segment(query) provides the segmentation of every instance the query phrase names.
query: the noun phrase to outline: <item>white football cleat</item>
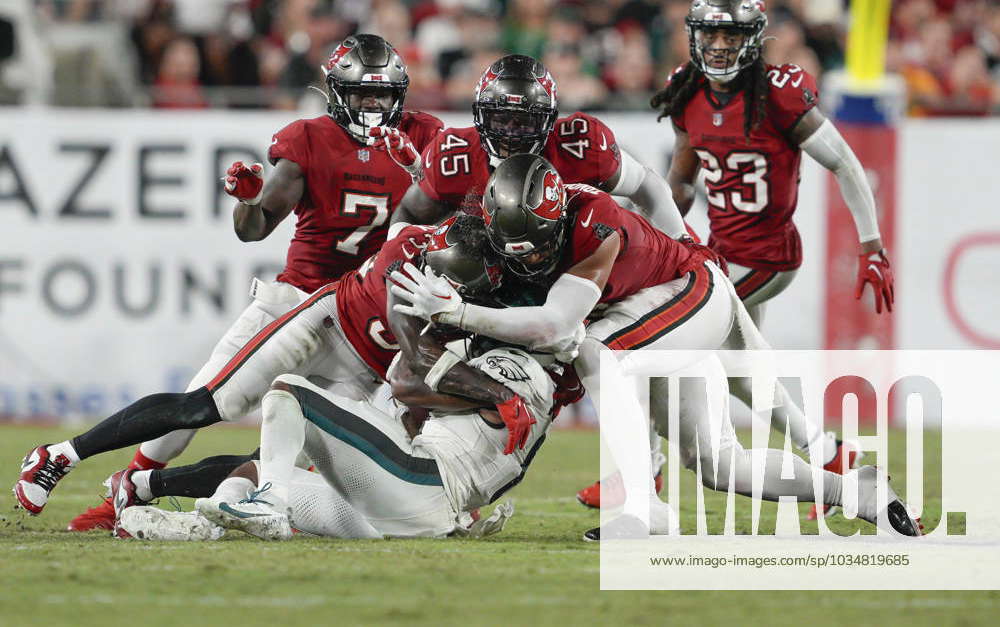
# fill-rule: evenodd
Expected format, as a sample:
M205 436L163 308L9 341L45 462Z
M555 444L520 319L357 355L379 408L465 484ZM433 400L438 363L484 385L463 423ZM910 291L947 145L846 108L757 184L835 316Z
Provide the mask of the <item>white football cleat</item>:
M186 512L168 511L149 506L132 506L122 511L116 522L114 536L118 538L131 538L154 541L216 541L224 535L225 529L209 520L198 512Z
M218 497L198 498L195 503L196 510L212 522L227 529L235 529L265 540L289 540L293 536L286 508L276 506L261 497L271 488L269 483L260 489L251 491L245 499L235 503L228 502Z
M671 535L675 536L680 535L679 517L673 506L661 500L655 495L650 495L650 535Z
M883 470L869 465L845 475L845 481L853 479L858 482L858 517L892 533L907 536L922 536L919 520L914 519L903 502L888 483L889 478ZM887 495L887 504L879 509L877 500L878 488L884 481L886 485Z

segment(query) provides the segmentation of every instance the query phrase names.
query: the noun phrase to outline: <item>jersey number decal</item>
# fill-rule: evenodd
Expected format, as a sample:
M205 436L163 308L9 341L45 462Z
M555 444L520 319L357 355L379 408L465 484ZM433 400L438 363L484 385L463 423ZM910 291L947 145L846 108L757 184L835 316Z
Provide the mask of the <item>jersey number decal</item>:
M337 251L347 254L354 255L358 254L362 240L374 229L384 224L388 218L389 213L390 199L388 195L381 196L356 192L344 191L342 199L342 215L352 217L359 216L363 210L372 211L372 220L368 223L360 226L343 239L338 241L335 247Z
M721 167L718 158L709 151L702 149L695 149L696 153L700 159L708 190L707 199L710 206L724 212L731 206L734 210L746 213L760 213L767 207L769 192L767 176L768 172L768 164L766 156L757 152L732 152L725 158L725 170ZM723 184L723 179L731 180L739 176L741 185ZM719 190L719 186L733 190L727 193L725 189ZM753 166L748 169L747 164Z
M381 321L377 318L373 318L368 321L368 334L375 344L387 351L396 351L401 348L398 344L391 342L386 339L386 330Z
M459 154L442 154L439 162L439 166L441 175L447 177L454 176L459 174L468 175L471 170L468 152ZM439 152L444 153L459 148L468 147L468 142L460 137L452 134L447 134L444 141L439 145Z
M792 87L799 87L803 81L804 75L802 69L796 65L789 65L783 73L777 67L768 72L768 76L773 86L779 89L783 88L791 81Z
M586 149L590 147L590 139L586 137L589 131L588 121L584 118L574 118L570 120L562 122L559 126L559 133L560 137L571 137L575 135L583 135L584 137L575 141L560 141L560 147L568 152L574 157L579 160L584 160Z

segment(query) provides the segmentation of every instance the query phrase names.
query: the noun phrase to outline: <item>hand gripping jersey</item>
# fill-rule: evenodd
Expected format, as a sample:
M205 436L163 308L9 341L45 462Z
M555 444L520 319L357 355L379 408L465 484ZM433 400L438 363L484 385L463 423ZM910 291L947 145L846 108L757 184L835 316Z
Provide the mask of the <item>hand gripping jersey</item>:
M399 349L396 339L389 328L387 317L387 302L386 277L405 263L418 259L421 252L430 243L437 226L414 226L406 226L397 236L387 242L377 254L371 257L358 269L348 272L340 281L336 300L338 317L345 336L361 358L368 365L384 380L389 366Z
M747 140L744 136L744 109L746 105L743 92L736 93L727 104L723 104L711 90L706 81L688 103L682 113L673 117L674 124L687 133L705 174L711 231L710 245L732 262L756 269L779 271L795 269L802 263L801 239L791 219L796 207L802 150L788 141L788 133L818 101L818 91L814 77L795 65L768 66L769 97L766 117Z
M492 503L521 480L542 444L553 419L551 412L556 385L539 363L524 351L511 348L493 349L469 362L522 397L537 421L532 427L524 449L517 449L510 455L503 455L509 433L504 426L487 423L478 413L470 412L432 417L424 423L421 433L413 439L413 446L428 451L437 461L448 498L456 511L468 511Z
M421 189L431 198L439 201L453 209L480 216L482 196L491 171L488 156L475 127L446 129L424 149L424 178L420 183ZM606 125L595 117L582 113L576 113L557 120L547 139L542 155L553 165L566 183L585 183L596 187L601 185L617 172L620 166L620 154L614 135Z
M274 135L267 157L272 164L283 158L299 164L306 182L303 196L294 209L297 219L295 234L288 250L286 268L277 278L309 293L337 279L375 253L385 241L390 217L411 183L410 175L393 161L383 148L361 145L330 117L323 116L295 121ZM409 136L418 150L422 150L444 125L436 117L422 113L405 112L399 128Z
M677 278L686 272L691 255L687 248L652 226L640 215L623 209L606 193L586 185L567 185L568 232L560 263L552 274L553 280L570 268L593 254L606 238L616 231L619 235L621 246L610 276L598 303L607 304L619 301L645 288L662 284Z

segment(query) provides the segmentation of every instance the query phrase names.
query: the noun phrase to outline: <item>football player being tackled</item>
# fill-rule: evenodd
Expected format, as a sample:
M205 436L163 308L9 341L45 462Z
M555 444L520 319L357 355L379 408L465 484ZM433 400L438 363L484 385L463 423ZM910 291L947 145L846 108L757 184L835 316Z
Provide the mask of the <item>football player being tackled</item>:
M296 374L313 379L343 398L369 402L384 379L391 361L402 346L415 373L425 378L432 374L432 387L443 393L472 399L477 407L493 407L510 434L511 448L524 446L526 433L534 419L521 398L479 369L447 359L443 346L432 333L422 333L423 321L396 314L393 322L389 322L386 275L427 248L444 256L438 269L464 289L471 277L499 285L501 269L489 256L482 234L482 219L461 215L440 226L397 226L398 233L359 269L322 288L257 334L203 387L193 393L150 395L73 439L54 445L37 447L28 455L28 469L23 471L14 489L42 509L59 480L74 466L53 459L68 448L81 459L134 444L184 426L205 426L244 415L257 405L279 374ZM110 484L116 515L146 500L133 479L136 470L126 470L113 474ZM49 470L56 463L59 473Z
M242 241L257 241L266 237L293 211L298 219L284 270L273 283L253 279L250 292L253 300L214 348L209 359L191 381L186 392L196 394L260 331L300 303L310 294L356 268L386 241L388 220L420 169L419 153L444 125L435 116L402 110L409 80L403 60L382 37L361 34L344 39L324 65L329 103L328 115L293 122L275 134L267 154L274 167L265 182L261 164L234 163L225 176L225 191L239 200L234 209L234 229ZM162 496L207 496L230 471L251 457L245 455L212 457L192 466L159 470L184 450L196 431L192 428L182 428L140 445L129 468L144 500ZM39 473L43 484L53 483L81 457L97 451L92 445L77 453L71 446L59 445L51 453L41 446L26 457L25 473ZM110 499L76 517L69 525L70 530L111 529L116 515ZM14 488L19 504L33 514L44 508L45 495L19 484ZM162 395L155 408L146 403L146 410L178 414L185 395Z
M660 360L667 371L686 365L691 350L723 348L734 324L753 344L763 341L725 274L715 265L713 252L697 244L677 241L652 228L645 219L618 206L608 194L585 184L564 186L556 169L542 157L523 153L502 161L488 180L483 203L488 241L503 258L507 271L548 288L544 304L499 310L467 303L449 282L409 265L391 274L393 294L410 303L393 306L400 312L541 351L556 351L575 343L579 325L589 321L574 366L597 408L601 408L600 357L603 350L673 350L672 356ZM919 535L918 526L889 485L885 485L889 499L879 507L877 492L887 481L886 472L867 466L841 477L778 450L744 450L737 439L728 415L728 388L722 363L713 355L701 365L716 384L714 393L680 387L681 425L679 447L686 467L700 470L706 487L752 496L755 476L761 479L763 499L793 496L804 502L814 501L813 484L822 482L824 504L842 505L845 483L856 484L858 516L873 523L883 519L899 534ZM625 489L623 512L614 526L616 535L631 537L664 532L663 526L670 517L670 508L656 497L649 471L648 440L636 397L616 388L616 402L621 402L622 415L600 417L615 422L602 429L602 437L620 470ZM651 411L659 424L667 407L665 379L651 383ZM599 540L602 531L594 529L586 537ZM781 468L792 468L793 478L785 479Z
M540 62L525 55L508 55L497 60L485 69L477 86L472 110L474 126L444 129L423 153L425 177L409 190L393 220L431 224L453 210L479 214L484 190L491 171L503 159L514 154L529 153L541 155L553 165L565 182L587 184L628 200L655 227L674 239L690 239L687 228L675 206L666 180L619 146L612 130L599 119L586 113L575 112L559 117L556 81ZM663 484L658 470L663 463L658 436L652 430L650 434L653 453L652 472L659 487ZM595 486L591 491L595 500L600 492Z
M221 527L237 529L265 539L289 539L293 528L316 535L345 538L483 535L499 531L513 510L508 504L496 509L490 518L473 521L472 511L497 500L523 478L559 408L578 399L583 391L571 368L556 363L551 355L532 356L513 348L490 348L490 343L475 340L458 349L464 357L433 343L438 329L421 333L426 323L386 307L388 324L402 345L420 343L420 349L400 351L388 372L396 405L384 394L377 402L357 401L330 393L295 375L280 375L262 401L261 459L238 468L210 497L196 501L197 512L169 512L150 507L131 507L122 512L117 530L120 536L157 540L200 540L221 537ZM448 231L423 250L420 259L470 300L490 303L500 267L481 233L447 227ZM521 420L516 424L450 381L456 369L465 368L465 357L472 357L467 365L482 370L513 398L523 399ZM368 274L379 280L401 263L381 264L377 259ZM295 460L303 450L316 467L318 474L295 468ZM463 216L457 219L482 223L478 218ZM427 407L434 413L424 420Z
M860 243L856 295L859 299L865 286L872 284L877 312L891 311L893 300L893 275L880 236L874 199L862 165L834 126L817 108L818 92L814 78L796 65L770 66L761 57L767 19L761 2L742 0L694 0L686 20L691 60L675 71L664 89L653 97L651 105L672 121L676 139L668 180L678 207L685 216L693 204L697 171L704 170L711 234L709 245L726 258L733 283L756 324L761 322L765 303L788 287L802 261L801 241L791 217L797 205L801 152L805 152L834 174L856 226ZM859 451L850 443L840 442L832 432L824 434L821 423L808 419L780 385L782 401L772 412L772 425L786 429L795 446L828 470L840 473L856 463ZM733 380L732 393L749 405L751 392L749 379L741 378ZM745 349L736 333L727 345L731 349Z

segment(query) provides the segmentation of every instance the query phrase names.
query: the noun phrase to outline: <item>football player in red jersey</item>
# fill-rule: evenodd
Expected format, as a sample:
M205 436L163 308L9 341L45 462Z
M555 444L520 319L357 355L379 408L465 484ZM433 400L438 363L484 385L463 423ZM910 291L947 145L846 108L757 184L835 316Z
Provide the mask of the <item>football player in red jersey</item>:
M734 323L750 338L760 338L728 278L697 244L675 241L649 225L642 217L623 210L605 193L587 185L564 186L554 167L539 156L520 153L501 162L489 180L484 193L484 215L488 239L510 272L549 286L543 305L499 310L467 303L449 282L407 265L392 274L391 292L409 304L396 304L396 311L542 351L558 352L575 343L581 325L589 319L574 367L600 409L602 350L673 349L670 357L656 356L663 371L677 370L692 358L684 350L722 348ZM838 506L842 499L842 476L811 466L800 458L777 450L747 451L742 448L729 421L725 371L716 356L710 356L702 365L717 384L712 390L716 412L702 390L681 388L681 425L679 445L685 465L694 470L700 467L706 487L753 496L753 476L762 478L761 497L772 501L790 495L802 501L812 501L814 480L822 481L824 503ZM652 494L645 423L635 397L616 389L616 402L623 403L614 427L601 432L619 468L626 488L624 514L615 530L625 536L665 532L661 524L671 518L668 507ZM851 477L859 483L859 516L875 524L879 516L876 494L887 476L869 465ZM889 521L898 533L919 536L919 527L887 485ZM651 409L654 415L667 408L665 379L651 381ZM783 479L782 469L788 463L794 470L794 478ZM600 539L601 530L590 530L587 539ZM648 504L649 527L641 517Z
M760 323L764 303L788 287L802 261L800 237L792 219L797 203L801 155L804 151L836 175L842 194L857 227L860 244L856 297L870 282L874 292L876 312L891 311L893 300L893 274L880 237L874 198L861 164L835 127L817 108L818 91L814 77L796 65L771 66L762 61L761 52L767 20L763 2L739 0L694 0L686 20L692 60L675 71L665 89L655 95L651 105L672 120L676 137L673 160L668 178L677 205L685 215L694 201L694 185L699 168L704 171L711 233L709 244L727 259L734 284L755 321ZM858 453L806 417L789 398L773 414L774 424L787 427L795 446L808 454L811 445L827 469L838 472L854 463ZM749 403L750 385L746 379L733 386L734 395Z
M596 117L580 112L559 118L556 83L544 66L533 58L521 55L508 55L489 65L478 83L473 107L474 127L446 128L424 151L424 178L411 187L393 219L413 223L432 223L450 211L461 210L476 214L480 213L482 194L491 171L502 159L517 153L540 154L553 164L567 183L585 183L633 201L653 225L676 239L687 235L686 227L676 208L664 179L619 148L613 132Z
M498 287L502 270L486 244L473 248L477 217L463 216L439 226L402 226L394 237L358 269L319 290L255 334L204 386L184 394L156 394L145 397L71 440L37 447L28 453L14 491L19 505L34 515L40 514L57 483L84 458L144 441L179 428L199 428L223 421L237 420L256 406L279 374L296 374L322 380L335 395L354 400L368 400L385 379L388 366L401 347L409 369L425 378L432 390L473 400L481 406L494 406L508 431L507 454L523 446L534 419L521 398L478 369L448 358L449 354L435 337L421 333L424 322L390 311L386 285L388 275L427 249L428 266L443 271L457 288L471 295ZM132 468L115 473L109 481L116 513L149 500L149 472ZM207 485L208 495L219 484ZM147 487L136 484L141 475Z
M654 226L675 239L688 239L688 231L675 206L665 180L618 146L613 132L596 117L580 112L558 118L556 83L544 66L533 58L521 55L507 55L486 68L478 84L473 109L474 127L445 129L424 151L424 178L410 189L393 219L421 223L433 222L446 212L457 210L478 214L481 210L482 194L491 171L502 159L517 153L541 154L554 166L566 183L582 183L631 200ZM664 460L657 435L652 430L650 435L654 458L652 472L659 486L663 486L659 470ZM577 495L583 503L599 501L599 489L596 484Z
M297 217L296 231L288 250L286 267L273 283L253 279L250 291L253 301L219 341L209 359L190 382L187 392L201 388L262 328L304 300L311 293L357 267L385 242L389 218L412 181L412 170L420 164L405 153L422 150L444 125L435 116L402 110L409 80L403 60L385 40L375 35L358 34L343 41L332 54L324 68L329 95L328 115L295 121L274 134L267 157L275 167L264 182L262 165L234 163L225 176L225 190L240 201L234 209L234 228L241 241L260 241L293 211ZM159 470L184 450L196 431L186 428L141 445L129 467ZM243 460L230 455L200 462L201 471L192 473L191 467L165 471L166 477L155 476L156 480L191 482L206 471L220 479ZM110 502L105 501L75 518L69 525L70 530L111 529L115 516Z

